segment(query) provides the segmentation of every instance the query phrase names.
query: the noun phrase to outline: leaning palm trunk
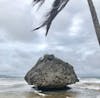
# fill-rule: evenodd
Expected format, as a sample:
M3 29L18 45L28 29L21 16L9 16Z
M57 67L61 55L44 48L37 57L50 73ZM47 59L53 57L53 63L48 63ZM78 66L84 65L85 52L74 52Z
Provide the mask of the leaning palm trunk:
M93 1L92 0L88 0L88 2L90 9L91 14L94 26L97 36L99 43L100 45L100 26L99 22L95 8L93 4Z

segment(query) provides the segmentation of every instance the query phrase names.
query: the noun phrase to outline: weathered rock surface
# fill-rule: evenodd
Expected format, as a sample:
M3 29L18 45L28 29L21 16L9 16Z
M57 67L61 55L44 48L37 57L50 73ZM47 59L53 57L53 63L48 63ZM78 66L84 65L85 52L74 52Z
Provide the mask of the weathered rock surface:
M47 89L52 88L50 89L55 88L62 88L66 86L66 85L73 84L79 81L76 75L72 66L72 65L69 64L57 58L53 55L45 55L44 57L39 59L35 66L26 74L25 79L28 83L30 85L34 85L39 88L49 88Z

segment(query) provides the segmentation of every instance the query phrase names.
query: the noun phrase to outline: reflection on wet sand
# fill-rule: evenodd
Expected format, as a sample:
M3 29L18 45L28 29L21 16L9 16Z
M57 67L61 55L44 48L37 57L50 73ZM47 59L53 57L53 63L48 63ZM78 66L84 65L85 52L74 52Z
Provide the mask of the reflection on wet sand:
M72 90L64 91L59 91L55 92L57 91L53 92L39 92L35 91L27 92L12 92L0 93L0 98L100 98L96 96L100 96L99 93L99 91L97 91L86 89L70 89Z
M35 92L35 94L32 92L24 94L24 97L27 98L96 98L96 96L100 93L95 91L90 90L90 91L87 89L82 89L84 90L80 89L72 89L68 91L59 91L55 92L57 91L53 92L40 92L36 94Z

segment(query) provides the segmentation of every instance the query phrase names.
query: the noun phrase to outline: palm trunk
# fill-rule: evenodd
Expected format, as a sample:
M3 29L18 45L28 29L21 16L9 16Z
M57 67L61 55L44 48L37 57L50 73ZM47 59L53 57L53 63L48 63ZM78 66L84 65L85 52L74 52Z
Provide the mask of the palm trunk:
M92 18L95 30L98 40L100 46L100 26L99 22L95 8L93 4L93 1L91 0L87 0L89 5Z

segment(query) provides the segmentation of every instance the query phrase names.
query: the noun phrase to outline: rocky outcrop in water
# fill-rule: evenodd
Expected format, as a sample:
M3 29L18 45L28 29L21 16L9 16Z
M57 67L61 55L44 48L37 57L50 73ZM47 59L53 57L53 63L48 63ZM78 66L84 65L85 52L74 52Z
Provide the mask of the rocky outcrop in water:
M25 79L29 85L34 85L40 89L43 88L51 89L56 88L61 88L65 87L70 84L73 84L79 81L76 75L72 66L73 65L69 65L71 64L65 62L60 59L57 58L53 55L44 55L44 57L40 58L34 67L26 74Z

